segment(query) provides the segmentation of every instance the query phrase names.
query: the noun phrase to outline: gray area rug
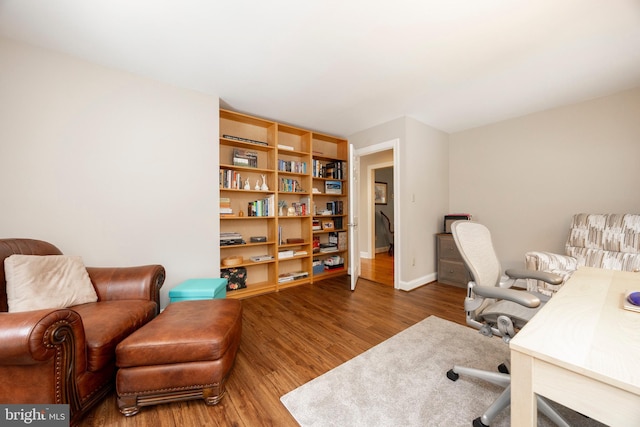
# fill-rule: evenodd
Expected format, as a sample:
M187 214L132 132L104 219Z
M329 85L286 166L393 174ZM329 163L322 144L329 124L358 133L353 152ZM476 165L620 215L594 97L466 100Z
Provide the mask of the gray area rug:
M281 401L302 427L353 426L440 426L444 427L471 426L473 419L479 417L501 392L502 388L480 380L462 376L455 383L446 377L446 372L455 365L493 370L509 356L508 346L499 338L486 338L473 329L431 316L369 350L281 397ZM600 426L602 425L565 408L560 410L574 426ZM494 420L491 427L510 426L508 408ZM538 416L538 426L553 426L543 415Z

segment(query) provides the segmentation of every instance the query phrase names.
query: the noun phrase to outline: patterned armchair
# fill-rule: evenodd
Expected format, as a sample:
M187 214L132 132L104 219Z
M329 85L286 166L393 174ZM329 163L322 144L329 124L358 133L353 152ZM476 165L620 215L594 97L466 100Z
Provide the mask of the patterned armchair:
M569 278L572 272L582 266L625 271L640 271L640 214L577 214L573 216L568 238L565 247L565 255L542 252L529 252L525 255L526 269L551 272L563 276L565 281ZM529 291L534 291L551 296L560 289L561 285L551 285L544 282L529 279L527 285Z

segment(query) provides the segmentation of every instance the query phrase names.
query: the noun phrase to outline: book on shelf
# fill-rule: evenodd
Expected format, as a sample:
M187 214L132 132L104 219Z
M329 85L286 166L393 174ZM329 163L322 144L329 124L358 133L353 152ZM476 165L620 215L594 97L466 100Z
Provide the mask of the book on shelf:
M245 244L241 234L237 232L220 232L220 246L228 246L232 245Z
M219 201L220 213L222 215L232 215L233 211L231 207L231 203L230 198L227 198L221 197Z
M340 181L330 180L325 182L325 194L336 194L341 195L342 193L342 182Z
M245 138L234 136L227 134L223 134L223 138L239 141L244 142L261 145L267 146L268 144L267 142L261 141Z
M258 167L258 153L255 151L240 149L234 149L232 161L234 166L240 166L256 168Z
M323 162L322 160L314 159L312 165L312 176L318 178L340 179L344 179L344 166L342 161L331 161Z
M257 256L252 256L251 255L250 260L254 262L258 262L272 260L275 258L271 255L259 255Z
M347 232L345 231L341 231L339 232L338 233L338 240L337 247L338 245L338 250L347 250L348 246L347 237Z
M330 232L328 238L329 243L336 246L337 250L347 250L347 232L341 231L339 232Z
M305 174L307 173L307 163L298 161L291 161L279 159L278 162L278 169L279 171L296 173Z
M291 258L294 256L294 251L292 250L285 250L283 251L279 251L278 254L278 259L282 259Z
M319 252L322 253L326 253L337 252L338 250L337 245L329 243L321 243L320 245Z
M290 272L284 273L279 274L278 278L278 282L281 283L296 280L310 276L308 275L310 274L306 271L298 271L294 272Z
M313 239L313 246L312 244L313 249L313 253L316 253L320 251L320 236L314 236Z
M279 144L277 145L278 149L283 150L293 151L295 147L283 144Z
M219 187L223 189L242 189L243 187L242 179L240 173L236 171L227 169L220 169L219 176Z
M343 201L339 200L335 200L337 201L331 201L326 203L326 207L328 211L330 211L332 215L342 215L344 211L343 208Z
M271 195L266 198L254 201L248 202L247 211L248 211L247 215L251 217L264 217L273 216L275 212L275 195Z
M334 217L334 228L337 229L343 229L343 218L341 217Z
M309 197L302 197L299 202L293 202L289 208L289 212L291 212L295 215L288 214L287 216L306 216L310 214L310 207L311 203Z
M298 251L294 251L294 256L301 256L308 255L308 252L305 250L296 250Z
M280 178L280 191L285 192L300 192L304 193L305 191L298 180L294 179L286 178Z

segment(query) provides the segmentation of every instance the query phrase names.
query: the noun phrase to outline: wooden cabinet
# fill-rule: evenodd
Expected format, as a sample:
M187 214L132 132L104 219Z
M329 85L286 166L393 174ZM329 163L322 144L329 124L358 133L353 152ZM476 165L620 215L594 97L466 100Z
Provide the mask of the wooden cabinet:
M456 286L466 288L468 283L472 279L457 248L452 234L441 233L436 235L438 268L438 282Z
M223 262L229 259L242 260L238 265L247 269L247 288L227 292L227 297L238 298L270 292L319 280L333 275L346 274L348 257L347 232L347 210L348 204L347 179L348 141L260 118L220 109L220 196L221 268L228 268ZM344 262L324 267L322 263L335 264L336 259ZM336 245L335 251L330 247L333 241Z

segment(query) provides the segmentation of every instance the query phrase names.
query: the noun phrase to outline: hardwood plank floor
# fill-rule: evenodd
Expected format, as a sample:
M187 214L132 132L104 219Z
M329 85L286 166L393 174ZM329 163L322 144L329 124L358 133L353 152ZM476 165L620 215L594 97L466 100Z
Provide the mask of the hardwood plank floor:
M430 315L464 324L463 303L466 290L434 282L409 292L396 290L388 286L360 279L355 292L349 291L349 276L342 277L243 300L243 334L235 365L227 384L227 394L217 406L208 407L200 400L145 407L134 417L126 418L118 412L114 392L80 422L80 426L181 426L296 426L297 424L279 400L280 396L356 356Z
M387 252L376 253L374 259L360 258L360 264L361 268L360 277L372 281L390 286L394 286L394 257L389 255Z

